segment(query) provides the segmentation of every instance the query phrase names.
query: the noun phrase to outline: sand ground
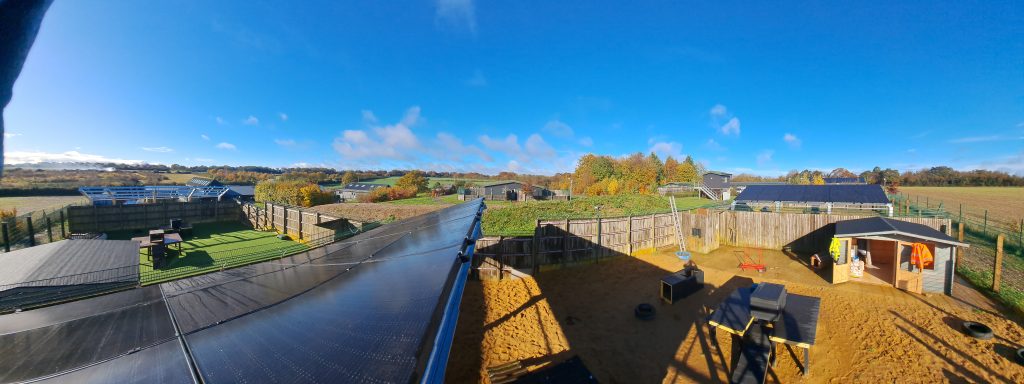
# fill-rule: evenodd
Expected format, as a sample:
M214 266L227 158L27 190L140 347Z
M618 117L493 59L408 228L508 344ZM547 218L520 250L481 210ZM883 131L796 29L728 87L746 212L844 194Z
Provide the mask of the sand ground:
M961 286L954 297L936 294L916 295L885 286L850 283L833 286L806 267L800 258L765 250L766 272L739 271L732 249L723 248L709 255L695 255L694 259L705 271L705 289L671 306L658 300L659 278L684 266L669 251L634 257L625 257L543 273L537 279L529 278L469 282L463 299L457 332L446 376L451 383L485 382L486 368L517 360L532 367L578 355L601 383L727 382L732 362L732 338L724 331L712 337L704 320L708 312L735 289L762 281L785 284L790 292L823 298L816 345L811 348L810 372L806 377L799 374L801 350L780 348L778 364L769 374L768 382L867 382L1024 382L1024 367L1013 361L1013 352L1024 345L1024 330L1019 321L999 312L1003 309ZM989 341L974 340L959 331L963 320L982 322L992 327L997 337ZM653 321L640 321L633 316L632 309L640 302L653 303L659 312Z

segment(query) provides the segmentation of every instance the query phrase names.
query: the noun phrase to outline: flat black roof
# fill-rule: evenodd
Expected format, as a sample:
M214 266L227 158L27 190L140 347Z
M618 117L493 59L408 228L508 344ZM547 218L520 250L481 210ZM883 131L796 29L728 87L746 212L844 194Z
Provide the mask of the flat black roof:
M836 185L748 185L736 198L737 202L755 201L766 202L799 202L832 203L875 204L889 204L890 201L880 185L834 184Z
M458 300L470 265L459 260L458 254L468 250L464 238L478 228L482 200L476 200L378 228L344 240L286 258L13 314L0 316L0 382L47 380L66 382L269 382L285 381L334 382L412 382L444 367L454 324Z
M958 246L967 246L967 244L959 242L944 233L926 225L888 218L878 217L870 217L861 219L845 220L836 222L836 228L835 237L893 236L897 235Z
M110 282L111 276L117 276L114 270L138 268L140 263L139 254L139 246L137 242L126 240L63 240L57 242L40 245L0 254L0 291L13 285L70 276L78 277L67 281L77 284L85 284L97 282ZM100 271L113 271L105 277ZM118 276L118 278L131 278L128 276Z

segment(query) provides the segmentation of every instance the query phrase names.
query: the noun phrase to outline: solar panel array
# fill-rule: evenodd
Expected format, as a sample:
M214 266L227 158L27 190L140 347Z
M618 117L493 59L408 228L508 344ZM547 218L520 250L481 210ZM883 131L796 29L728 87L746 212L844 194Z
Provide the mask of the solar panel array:
M230 189L226 186L208 186L204 187L182 186L132 186L98 187L88 186L79 188L80 192L94 203L119 201L124 202L140 202L148 200L165 200L172 199L177 200L195 198L219 198L225 195Z
M867 204L887 204L891 203L880 185L836 184L838 185L749 185L736 197L736 202L789 202Z
M472 239L478 237L482 200L478 200L368 231L347 240L282 259L30 311L0 316L0 378L0 382L46 379L63 382L406 382L423 380L430 364L443 367L446 361L434 361L435 356L446 356L451 334L441 333L442 326L452 326L456 317L447 310L457 308L469 263L461 261L459 254L472 254Z

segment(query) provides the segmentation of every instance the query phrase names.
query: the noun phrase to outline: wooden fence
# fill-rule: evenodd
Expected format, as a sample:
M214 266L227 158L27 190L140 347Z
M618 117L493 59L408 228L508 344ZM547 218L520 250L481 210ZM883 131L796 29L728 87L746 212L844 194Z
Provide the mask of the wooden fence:
M238 220L241 212L239 204L234 201L195 201L191 202L167 202L148 204L101 206L71 206L67 208L67 217L69 232L74 233L94 233L121 230L151 229L169 225L169 219L181 219L188 224L222 221L231 221Z
M534 236L512 237L485 237L478 240L475 262L475 269L481 278L498 278L511 273L531 274L540 272L545 266L564 266L584 262L593 263L612 256L632 255L678 244L670 213L643 216L593 219L537 221ZM826 249L834 231L834 222L865 217L861 216L786 213L741 212L701 209L693 212L680 213L680 223L687 250L702 253L709 253L724 245L753 248L780 249L787 247L799 251L817 251ZM948 219L928 218L904 218L900 220L924 224L950 234L950 223Z
M244 222L256 228L281 232L300 240L317 239L335 235L337 231L335 228L330 228L320 225L330 221L342 220L342 219L303 208L266 203L265 208L252 203L244 203L241 207L241 215ZM345 229L355 229L362 223L350 223L346 221Z

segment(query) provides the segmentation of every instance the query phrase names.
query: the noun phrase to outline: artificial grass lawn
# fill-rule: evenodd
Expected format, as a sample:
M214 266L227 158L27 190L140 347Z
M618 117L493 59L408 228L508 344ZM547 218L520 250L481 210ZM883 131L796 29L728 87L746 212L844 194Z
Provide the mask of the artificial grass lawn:
M140 271L143 285L151 284L210 272L216 270L244 265L277 258L310 249L307 245L291 240L281 240L276 237L277 233L257 231L238 222L195 223L192 236L186 236L181 246L182 252L178 255L177 244L169 246L169 251L173 258L169 264L157 270L152 268L152 260L145 249L140 249ZM130 239L135 236L143 236L145 231L120 231L107 234L110 239Z

